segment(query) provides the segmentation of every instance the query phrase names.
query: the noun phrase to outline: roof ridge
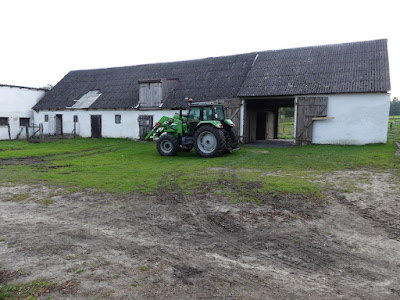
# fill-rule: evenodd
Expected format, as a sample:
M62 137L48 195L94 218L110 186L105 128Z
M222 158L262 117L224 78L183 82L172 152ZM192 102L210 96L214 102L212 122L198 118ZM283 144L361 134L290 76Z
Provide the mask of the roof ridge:
M27 89L36 90L40 90L47 91L47 89L43 88L28 87L24 86L12 85L4 84L0 84L0 87L5 87L16 88Z
M366 40L362 41L339 43L326 44L320 45L316 45L297 47L279 48L281 49L266 50L254 51L250 52L233 54L218 56L214 56L199 58L189 59L185 60L169 61L149 63L138 64L134 65L129 65L113 67L98 68L90 69L82 69L72 70L69 72L76 72L108 70L121 69L125 68L140 67L168 64L181 63L215 59L222 58L220 59L238 56L249 55L257 55L262 53L283 51L292 50L310 49L317 48L337 46L353 45L358 44L362 44L374 42L381 42L385 41L387 44L388 38L381 38L383 39Z

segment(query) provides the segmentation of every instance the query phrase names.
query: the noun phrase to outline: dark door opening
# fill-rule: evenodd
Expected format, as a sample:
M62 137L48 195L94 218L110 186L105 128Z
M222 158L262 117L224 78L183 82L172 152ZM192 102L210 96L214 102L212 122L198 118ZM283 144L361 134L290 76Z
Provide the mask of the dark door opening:
M256 140L265 140L266 138L266 112L257 112L256 123Z
M102 115L91 115L91 137L94 138L101 138L102 136L101 116Z
M62 114L56 114L55 119L56 119L56 123L55 126L56 124L55 133L57 135L63 135L63 127Z

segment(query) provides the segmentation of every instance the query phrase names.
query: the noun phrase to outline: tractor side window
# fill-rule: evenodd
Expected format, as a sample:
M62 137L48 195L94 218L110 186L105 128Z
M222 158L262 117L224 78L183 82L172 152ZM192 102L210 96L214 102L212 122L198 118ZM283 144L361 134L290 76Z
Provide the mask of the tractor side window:
M220 120L224 120L225 118L224 114L224 110L223 106L216 106L215 109L215 119Z
M203 120L206 121L215 119L213 117L213 112L212 107L204 107L203 110Z
M200 107L192 107L190 110L188 117L189 120L195 120L199 121L200 119Z

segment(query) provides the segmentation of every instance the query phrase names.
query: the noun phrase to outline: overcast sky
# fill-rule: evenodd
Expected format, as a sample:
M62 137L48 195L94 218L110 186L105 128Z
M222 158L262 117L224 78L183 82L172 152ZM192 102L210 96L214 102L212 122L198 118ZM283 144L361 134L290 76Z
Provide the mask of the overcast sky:
M268 50L388 38L392 95L400 97L400 23L396 0L337 0L333 1L293 0L260 1L252 0L231 1L217 0L177 1L173 0L123 1L60 0L56 1L37 0L33 1L3 0L0 7L0 84L20 85L32 87L41 87L47 84L55 84L71 70L111 67L192 59Z

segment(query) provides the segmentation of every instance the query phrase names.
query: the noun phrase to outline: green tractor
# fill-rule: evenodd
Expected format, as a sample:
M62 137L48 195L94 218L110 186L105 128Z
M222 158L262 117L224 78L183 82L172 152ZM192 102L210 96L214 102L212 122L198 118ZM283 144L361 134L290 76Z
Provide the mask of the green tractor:
M151 140L158 137L157 146L158 153L163 156L172 156L176 155L178 151L191 151L193 147L198 155L209 158L218 156L239 149L237 137L234 128L234 123L230 120L225 118L224 105L211 102L200 102L191 104L187 115L182 115L182 108L179 114L176 114L172 117L163 116L155 125L151 131L146 135L145 140Z

